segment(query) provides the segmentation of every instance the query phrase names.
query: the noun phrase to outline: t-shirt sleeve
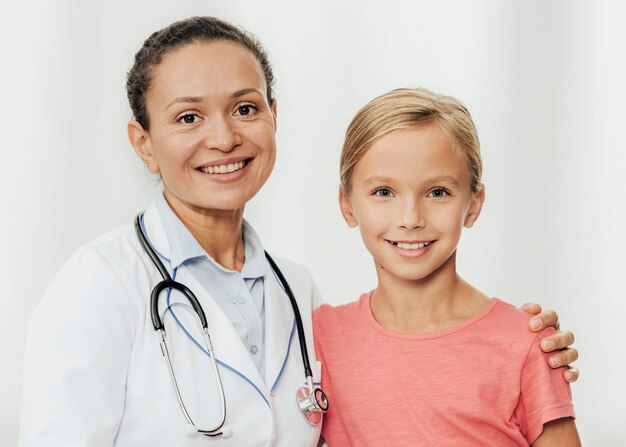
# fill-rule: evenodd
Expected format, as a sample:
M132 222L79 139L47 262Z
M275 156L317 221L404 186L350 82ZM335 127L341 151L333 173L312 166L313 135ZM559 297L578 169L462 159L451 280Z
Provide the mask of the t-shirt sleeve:
M534 442L542 432L545 423L565 417L575 417L569 384L563 378L564 367L555 369L549 367L547 361L549 355L542 352L539 343L544 337L553 334L555 330L551 328L540 332L535 337L530 347L522 372L520 398L515 413L520 424L520 430L530 443Z
M322 362L321 332L324 329L320 328L322 316L320 315L323 309L318 308L314 310L312 318L313 326L314 347L316 355L316 360Z

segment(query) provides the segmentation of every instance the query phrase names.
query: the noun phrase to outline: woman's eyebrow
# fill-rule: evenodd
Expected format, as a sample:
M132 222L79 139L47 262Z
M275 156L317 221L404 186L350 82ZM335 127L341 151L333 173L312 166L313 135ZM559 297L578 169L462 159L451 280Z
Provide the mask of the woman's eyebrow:
M176 98L167 105L164 110L166 110L171 106L174 104L179 103L198 103L202 102L205 98L198 96L184 96L182 97L178 97Z
M245 89L239 90L233 93L232 96L233 98L237 98L245 95L251 93L256 93L261 94L261 93L258 89L254 88L247 88Z
M200 103L204 101L204 97L198 96L181 96L183 97L178 97L173 100L166 106L164 110L166 110L174 104L179 103ZM262 94L259 90L255 88L245 88L235 92L231 95L234 99L245 95L251 93L257 93Z

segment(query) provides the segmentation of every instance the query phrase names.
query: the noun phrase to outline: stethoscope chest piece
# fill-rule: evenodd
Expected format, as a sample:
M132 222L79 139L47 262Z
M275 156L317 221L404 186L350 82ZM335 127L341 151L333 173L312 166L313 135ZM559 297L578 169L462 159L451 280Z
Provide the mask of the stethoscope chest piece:
M311 425L316 425L320 424L322 418L322 414L328 411L329 406L327 397L323 391L319 388L313 388L311 393L311 388L307 387L302 387L298 389L297 396L297 402L302 413Z

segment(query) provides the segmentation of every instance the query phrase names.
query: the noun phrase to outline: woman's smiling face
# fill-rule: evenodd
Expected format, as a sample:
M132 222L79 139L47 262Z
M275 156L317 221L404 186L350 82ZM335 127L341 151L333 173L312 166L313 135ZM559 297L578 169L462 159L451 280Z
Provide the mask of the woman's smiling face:
M276 115L275 104L268 103L266 83L263 72L254 55L242 45L228 41L197 41L165 54L159 64L153 69L146 102L150 125L149 130L145 130L136 122L129 123L129 134L132 144L151 172L160 174L166 195L173 207L183 206L204 213L239 210L258 192L268 178L274 166L276 153L275 143Z

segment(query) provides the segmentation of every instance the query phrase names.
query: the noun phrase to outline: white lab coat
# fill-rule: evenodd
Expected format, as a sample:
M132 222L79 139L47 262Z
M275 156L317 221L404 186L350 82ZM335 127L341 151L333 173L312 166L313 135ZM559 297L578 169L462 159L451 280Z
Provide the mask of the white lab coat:
M159 338L152 325L149 306L151 289L162 278L138 242L131 225L105 236L78 250L57 275L31 319L26 350L20 445L41 447L108 446L150 447L197 446L277 446L291 447L316 445L321 427L309 425L296 404L296 391L305 381L292 308L269 267L265 276L265 382L233 326L213 299L184 267L179 268L176 279L186 285L194 292L205 311L216 357L238 372L219 367L226 397L227 415L226 424L232 428L234 437L223 439L186 436L186 423L179 406L167 367L159 347ZM201 428L212 428L219 418L220 406L209 359L174 324L173 317L165 320L168 345L185 404L194 422ZM316 287L306 269L289 261L277 260L296 297L303 320L314 379L319 382L319 367L316 363L311 328L311 311L320 304ZM169 242L156 209L153 205L145 214L144 221L149 239L158 252L169 258ZM185 326L199 340L197 325L185 305L174 305L175 311ZM181 294L172 292L172 302L187 303ZM161 314L166 306L166 293L160 299Z

